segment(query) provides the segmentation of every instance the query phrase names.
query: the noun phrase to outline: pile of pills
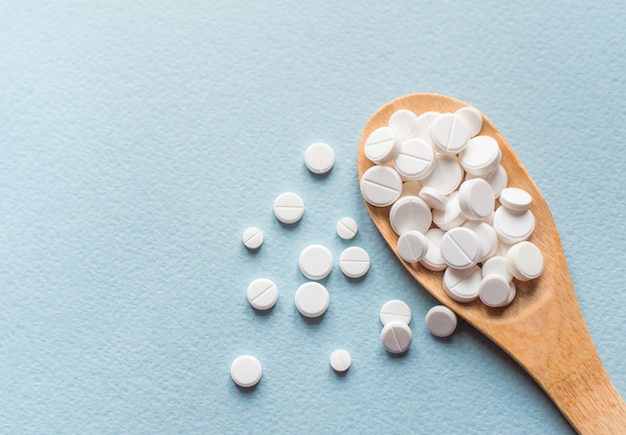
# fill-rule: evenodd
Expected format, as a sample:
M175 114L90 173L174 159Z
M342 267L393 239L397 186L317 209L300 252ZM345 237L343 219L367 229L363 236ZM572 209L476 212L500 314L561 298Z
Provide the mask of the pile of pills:
M426 112L419 114L403 109L392 114L387 125L374 130L364 143L364 154L374 165L363 174L360 184L361 193L368 203L376 207L389 207L390 228L398 235L397 250L402 259L433 271L443 271L443 286L448 296L455 301L467 303L479 299L488 307L505 307L512 302L516 294L515 280L525 281L537 278L543 270L543 257L537 246L528 241L535 227L535 219L530 209L533 197L521 188L507 187L508 176L501 164L502 154L498 142L492 137L478 134L482 128L482 114L474 107L465 107L453 113ZM431 314L435 326L447 313L440 310ZM435 327L435 336L452 327L451 322L445 327ZM494 211L498 199L500 204Z

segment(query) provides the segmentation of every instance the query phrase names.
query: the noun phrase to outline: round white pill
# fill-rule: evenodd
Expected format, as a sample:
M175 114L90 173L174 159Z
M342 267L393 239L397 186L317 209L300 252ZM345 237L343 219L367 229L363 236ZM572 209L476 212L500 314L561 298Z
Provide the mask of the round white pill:
M331 170L335 161L335 155L333 149L328 145L324 143L314 143L306 149L304 157L306 167L313 173L318 174L323 174Z
M482 115L480 111L474 107L468 106L469 107L464 107L456 111L454 115L461 118L467 125L469 130L469 136L472 137L476 136L480 131L482 127Z
M474 221L470 221L463 224L463 227L467 228L475 232L479 239L481 244L481 252L479 258L479 262L483 262L491 257L495 254L498 244L498 240L497 235L492 226L484 222Z
M250 283L247 290L247 298L251 306L258 310L267 310L271 308L276 304L278 297L278 290L276 285L271 280L264 278L259 278Z
M438 305L431 308L427 313L425 317L425 322L430 333L438 337L447 337L453 333L457 326L457 317L455 313L447 307L442 305Z
M421 139L413 138L405 141L401 143L399 153L394 162L394 167L402 177L408 180L418 180L427 177L433 171L435 164L435 154L430 144Z
M304 214L304 202L300 196L292 192L288 192L280 195L275 199L273 208L276 218L281 222L287 224L292 224L298 222Z
M425 257L428 250L429 244L428 240L424 234L415 230L411 230L401 235L398 239L397 246L399 254L402 259L410 263L415 263L420 261Z
M392 168L386 166L376 165L367 170L362 176L360 184L360 189L363 196L366 201L373 206L382 207L389 206L397 200L402 190L402 180L396 171Z
M475 232L467 228L461 227L457 227L451 229L444 234L440 244L441 254L444 260L448 266L458 269L467 269L472 267L477 264L480 257L482 247L479 239Z
M256 385L260 381L262 374L262 367L259 361L255 357L248 355L242 355L235 359L231 365L230 371L231 377L235 383L241 387L251 387Z
M328 308L330 299L328 291L322 284L315 282L308 282L301 285L297 290L295 294L295 304L298 311L304 316L310 318L315 318L324 314Z
M460 162L464 170L470 174L479 176L489 174L497 169L502 157L502 153L496 140L489 136L477 136L469 140L467 146L460 155Z
M411 311L409 306L404 302L400 300L395 299L386 302L382 307L380 311L380 319L382 324L386 325L393 322L399 322L408 325L411 320Z
M432 222L432 214L429 206L423 200L416 196L407 196L401 198L393 204L390 210L389 217L392 228L399 236L409 231L414 230L425 234Z
M463 214L467 219L474 220L480 220L488 218L492 214L494 209L495 199L492 189L486 181L480 178L468 180L461 184L458 195L459 205Z
M458 192L453 192L448 198L445 210L434 210L432 214L433 222L442 230L446 231L461 225L465 221L465 217L461 210L458 196Z
M333 266L333 255L329 249L319 244L315 244L306 247L301 253L299 257L299 266L303 275L312 280L320 280L326 278L332 270Z
M511 244L523 241L529 238L533 231L535 226L535 220L531 211L529 210L520 214L512 212L501 206L495 212L493 219L493 226L500 240L507 244Z
M494 193L495 198L499 197L502 190L507 186L508 180L508 176L505 170L500 164L494 171L486 175L478 176L472 175L468 173L466 177L466 180L477 178L482 178L488 182Z
M409 181L404 181L402 185L402 189L400 197L409 196L417 196L420 191L422 187L421 181L417 180L407 180Z
M490 275L482 279L479 285L479 298L484 304L490 307L502 307L509 304L512 300L510 297L511 291L512 283L498 275Z
M469 140L469 128L463 119L456 117L450 113L445 113L436 119L431 126L430 132L432 139L437 151L443 154L452 155L459 153L466 147Z
M388 352L396 354L402 353L408 350L412 341L412 331L404 322L391 322L385 325L381 333L381 340L383 345Z
M424 140L432 145L432 139L430 134L430 130L433 122L441 116L441 113L433 111L423 113L417 117L417 137Z
M440 192L433 188L428 186L423 186L419 192L418 196L425 201L427 205L433 209L438 210L445 210L448 200L446 196Z
M527 281L539 277L543 270L543 257L537 246L532 243L527 241L522 242L512 246L507 253L507 259L509 270L514 277L521 281Z
M498 255L490 258L482 264L482 273L483 277L487 277L492 275L496 275L501 277L509 283L512 279L512 275L508 268L508 262L506 258L502 256Z
M390 118L388 124L397 140L401 142L409 138L414 137L417 133L417 117L411 110L402 109L393 113Z
M375 163L382 163L391 162L399 152L400 142L397 141L392 129L388 127L381 127L372 132L364 144L364 153L369 160Z
M242 241L246 248L253 250L258 248L262 245L264 237L263 238L263 233L259 228L255 227L247 227L242 234Z
M450 267L446 269L443 276L444 292L452 299L458 302L465 303L473 301L478 297L479 285L482 278L481 270L477 265L470 268L461 270Z
M454 191L460 184L463 178L463 171L456 158L450 156L438 155L435 159L435 166L431 174L422 180L422 185L430 187L440 192L445 195L448 195Z
M338 349L333 352L330 356L330 364L334 371L339 372L345 372L350 368L351 364L351 356L349 352L343 349Z
M354 238L356 235L358 230L358 226L355 220L349 217L342 217L337 223L336 227L336 231L338 235L341 239L348 240Z
M434 228L427 231L425 235L428 241L428 246L427 253L421 261L421 265L430 270L435 271L440 271L446 269L447 265L441 255L440 244L445 232L437 228Z
M505 207L510 211L517 213L522 213L528 210L532 201L532 197L529 193L524 190L517 188L512 187L510 188L506 188L501 191L500 197L500 201L501 205Z
M361 277L367 273L370 267L370 258L367 252L363 248L357 247L349 247L342 252L339 261L341 271L347 276L351 278L357 278Z

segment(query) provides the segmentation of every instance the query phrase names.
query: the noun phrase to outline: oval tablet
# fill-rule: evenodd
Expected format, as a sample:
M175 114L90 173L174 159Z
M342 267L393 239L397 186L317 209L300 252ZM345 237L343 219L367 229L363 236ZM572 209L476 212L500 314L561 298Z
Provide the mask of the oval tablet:
M469 180L462 183L459 189L458 198L460 207L462 212L467 219L474 220L480 220L488 218L493 213L495 201L495 197L491 188L487 182L479 177L475 179Z
M364 144L364 152L366 157L371 161L375 163L383 163L390 162L395 158L399 151L400 144L396 139L392 129L388 127L381 127L372 132Z
M373 206L382 207L388 206L395 202L399 197L402 190L402 180L395 170L387 166L375 165L367 170L362 176L360 184L360 188L362 195L367 202Z
M393 204L390 210L389 219L392 228L399 236L409 231L414 230L423 233L427 231L431 224L432 220L432 214L430 209L424 201L415 196L407 196L401 198Z
M443 154L452 155L459 153L467 146L469 139L469 129L464 120L449 113L445 113L438 117L431 126L430 130L430 134L437 151Z
M235 359L231 365L230 372L232 380L238 385L245 388L255 386L260 381L262 374L262 367L259 361L255 357L248 355L242 355Z
M315 282L308 282L301 285L297 290L295 294L295 304L298 311L305 317L314 318L321 316L325 313L329 305L329 294L326 288L322 284Z
M508 180L508 176L505 170L500 164L493 172L479 177L468 173L466 177L466 180L477 178L482 178L488 182L494 193L496 199L500 196L500 192L507 186Z
M299 267L303 275L312 280L320 280L327 277L332 270L333 264L333 256L329 249L319 244L315 244L306 247L301 253L299 257Z
M446 337L452 334L455 330L457 326L457 317L455 313L447 307L442 305L438 305L431 308L427 313L425 317L425 322L430 333L438 337Z
M347 276L351 278L357 278L361 277L367 273L370 267L370 258L367 252L363 248L357 247L349 247L342 252L339 262L341 271Z
M469 136L472 137L476 136L480 131L482 127L482 115L480 111L474 107L468 106L457 110L454 115L460 118L467 124L469 131Z
M417 134L417 117L411 110L402 109L393 113L390 118L388 124L389 128L392 130L395 137L400 142L413 137Z
M399 322L391 322L385 325L381 333L381 342L387 351L395 354L402 353L408 350L412 341L412 331L405 323Z
M448 195L454 191L460 184L463 178L463 171L456 158L450 156L438 155L435 159L435 166L431 174L422 180L422 185L430 187L440 192L445 195Z
M343 349L338 349L333 352L330 357L330 364L333 369L337 372L345 372L350 368L351 364L351 356L349 352Z
M502 307L507 305L513 300L510 298L512 282L511 283L499 275L490 275L482 279L479 285L479 297L484 304L490 307Z
M348 240L354 238L356 235L358 230L358 226L355 220L349 217L342 217L337 223L336 227L336 231L338 235L341 239Z
M458 196L458 192L453 192L448 198L445 210L434 210L432 214L433 222L442 230L446 231L461 225L465 221L465 217L461 210Z
M306 149L304 157L306 167L313 173L318 174L324 174L331 170L335 161L335 155L333 149L328 145L324 143L314 143Z
M511 244L523 241L529 238L533 231L535 226L535 220L531 211L529 210L520 214L512 212L501 206L495 212L493 220L493 227L497 234L500 240L507 244Z
M450 267L445 270L443 277L444 290L451 299L463 303L471 302L478 297L479 287L480 281L482 280L481 269L477 266L473 266L470 268L462 270Z
M506 208L510 211L517 213L522 213L528 210L532 201L532 198L530 194L524 190L517 188L512 187L510 188L506 188L501 191L500 198L500 202L502 206Z
M440 271L446 269L447 265L441 255L440 244L445 232L437 228L434 228L427 231L425 235L428 241L428 246L427 253L421 261L420 264L426 268L433 271Z
M242 241L247 248L252 250L257 249L262 245L264 237L263 238L263 233L259 228L255 227L247 227L242 234Z
M429 247L429 241L423 233L413 230L411 230L401 235L398 239L397 246L398 252L402 259L408 262L413 263L419 262L425 257Z
M527 281L539 277L543 270L543 257L537 246L532 243L527 241L522 242L512 246L507 253L507 259L509 270L514 277L521 281Z
M477 136L469 140L468 145L460 155L460 163L464 170L469 174L478 176L487 175L496 170L501 161L502 155L500 148L496 140L489 136Z
M304 214L304 203L300 196L292 192L288 192L280 195L275 199L273 207L274 213L277 219L281 222L287 224L292 224L298 222Z
M458 269L467 269L476 265L480 257L482 247L479 239L475 232L467 228L461 227L456 227L446 232L442 238L440 247L442 257L448 266Z
M408 180L420 180L430 175L435 165L435 154L430 144L421 139L413 138L405 141L401 143L399 153L394 162L394 167L401 176Z
M382 306L380 313L380 319L382 324L386 325L392 322L399 322L408 325L411 320L411 311L409 306L404 302L400 300L395 299L387 302Z
M447 197L440 192L433 188L428 186L425 186L420 189L418 196L425 201L427 205L433 209L438 210L445 210L448 201Z
M278 290L275 284L271 280L264 278L255 279L248 287L247 292L247 298L251 306L258 310L267 310L271 308L276 304L278 297Z

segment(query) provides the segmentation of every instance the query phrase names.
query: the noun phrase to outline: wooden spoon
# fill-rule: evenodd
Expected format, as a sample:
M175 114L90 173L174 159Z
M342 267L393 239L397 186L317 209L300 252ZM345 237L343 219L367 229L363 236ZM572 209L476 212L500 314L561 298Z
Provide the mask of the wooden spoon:
M597 353L579 307L556 226L547 204L536 185L510 146L490 120L483 116L481 135L489 135L498 141L502 151L502 166L506 169L509 179L508 186L524 189L534 197L531 208L536 220L536 227L530 240L538 246L544 257L544 271L538 279L526 282L517 282L517 295L512 304L505 308L490 308L477 301L467 304L458 303L446 296L442 284L442 272L433 272L416 263L408 263L402 260L397 251L397 236L390 226L389 207L376 207L366 204L372 219L388 244L405 267L423 287L439 300L497 344L524 368L548 394L574 428L581 433L608 434L626 434L626 405L610 380ZM390 115L400 109L408 109L419 115L428 111L453 112L467 104L446 96L431 94L415 94L396 99L380 108L368 121L363 131L358 152L358 173L359 181L365 171L373 165L364 155L364 144L368 136L377 128L387 125Z

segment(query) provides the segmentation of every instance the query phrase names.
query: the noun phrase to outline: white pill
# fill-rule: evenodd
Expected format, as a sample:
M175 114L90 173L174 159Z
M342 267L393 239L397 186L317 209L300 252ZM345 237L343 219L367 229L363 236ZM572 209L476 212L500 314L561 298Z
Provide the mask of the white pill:
M273 208L276 218L281 222L287 224L292 224L298 222L304 214L304 203L300 196L292 192L288 192L280 195L275 199Z
M392 168L386 166L376 165L367 170L361 178L360 187L361 192L365 200L373 206L382 207L389 206L397 200L402 190L402 180L396 171Z
M393 322L399 322L408 325L411 320L411 311L409 306L404 302L400 300L395 299L386 302L382 307L380 311L380 319L382 324L386 325Z
M433 122L441 116L441 113L433 111L423 113L417 117L417 137L424 140L432 145L432 139L430 134L430 130Z
M512 187L510 188L506 188L501 191L500 197L500 201L501 205L505 207L509 210L516 213L522 213L528 210L532 201L532 198L530 194L522 189Z
M258 310L267 310L271 308L276 304L278 297L278 290L276 285L271 280L264 278L259 278L250 283L247 290L247 298L251 306Z
M330 364L334 371L339 372L345 372L350 368L351 364L351 356L349 352L343 349L338 349L333 352L330 356Z
M428 241L428 249L426 254L420 263L426 268L433 271L440 271L446 269L447 265L441 255L440 246L441 240L445 232L437 228L434 228L427 231L425 235Z
M361 277L367 273L370 267L370 258L367 252L363 248L357 247L349 247L342 252L339 261L341 271L347 276L351 278L357 278Z
M393 204L390 210L389 217L392 228L399 236L409 231L414 230L425 234L432 222L432 214L428 205L422 200L415 196L407 196L401 198Z
M369 160L375 163L382 163L391 162L398 154L401 142L397 141L392 129L388 127L381 127L372 132L364 144L364 153Z
M490 307L502 307L509 304L512 300L510 297L511 291L516 291L511 289L513 284L502 277L498 275L490 275L482 279L479 285L479 298L484 304Z
M304 157L306 167L313 173L318 174L323 174L331 170L335 161L335 155L333 149L328 145L324 143L314 143L306 149Z
M467 228L461 227L456 227L446 232L442 239L440 247L442 256L448 266L458 269L467 269L472 267L477 264L480 257L482 247L479 239L475 232Z
M353 239L356 235L358 230L358 226L355 220L349 217L343 217L337 222L336 227L336 231L339 237L345 240Z
M463 119L456 117L450 113L445 113L436 119L431 126L430 132L432 139L437 151L443 154L452 155L459 153L467 146L469 139L469 128Z
M490 258L482 264L482 274L484 278L491 275L495 275L499 276L503 278L509 283L512 279L512 275L508 268L508 262L506 258L502 256L498 255Z
M482 127L482 115L480 111L474 107L468 106L469 107L464 107L456 111L454 115L461 118L467 125L469 129L469 136L472 137L476 136L480 131Z
M314 244L306 247L301 253L299 257L299 266L303 275L312 280L320 280L326 278L332 270L333 266L333 255L329 249L319 244Z
M528 239L534 230L535 224L535 220L531 211L529 210L520 214L512 212L501 206L495 212L493 220L493 226L500 240L508 244L513 244Z
M477 136L469 140L467 146L460 155L460 162L463 168L467 173L478 176L487 175L496 170L501 161L502 155L500 148L496 140L489 136Z
M465 217L461 210L457 192L453 192L448 198L445 210L433 210L433 222L442 230L446 231L461 225L465 221Z
M458 302L465 303L473 301L478 297L479 285L482 278L481 270L477 265L470 268L461 270L450 267L446 269L443 276L444 292L452 299Z
M501 240L498 241L498 246L496 251L496 255L501 256L506 258L509 249L511 248L512 244L505 243Z
M295 294L295 304L298 311L304 316L310 318L315 318L324 314L328 308L330 299L328 291L322 284L315 282L308 282L301 285L297 290Z
M393 113L390 118L388 124L398 141L402 142L407 139L414 137L417 133L417 117L411 110L402 109Z
M462 183L459 189L458 200L462 212L467 219L474 220L478 220L487 219L493 213L495 201L495 197L491 188L487 182L479 177L475 179L469 180Z
M411 230L401 235L398 239L397 247L400 257L408 262L413 263L419 262L425 257L429 247L429 241L423 233L413 230Z
M262 245L264 237L262 232L259 228L255 227L247 227L242 234L242 241L247 248L252 250L257 249Z
M491 173L483 176L478 176L467 174L466 180L477 178L482 178L488 182L494 193L495 198L499 197L502 190L507 186L508 180L508 176L505 169L500 165Z
M425 317L425 322L430 333L438 337L447 337L453 333L457 326L457 317L455 313L447 307L442 305L438 305L431 308L427 313Z
M481 244L481 251L478 262L483 262L494 255L498 246L498 240L497 235L492 226L484 222L474 221L470 221L463 224L463 227L470 229L478 236Z
M409 181L404 181L402 185L402 189L400 197L409 196L417 196L420 191L422 187L421 181L417 180L407 180Z
M539 277L543 270L543 257L537 246L532 243L527 241L522 242L512 246L507 253L507 259L509 270L514 277L521 281L527 281Z
M401 176L408 180L419 180L428 176L434 168L435 162L435 154L430 144L421 139L413 138L402 142L400 146L400 151L394 162L394 167Z
M242 387L251 387L256 385L260 381L262 374L262 367L259 361L255 357L248 355L242 355L235 359L231 365L230 371L231 377L236 384Z
M448 195L457 189L463 178L463 171L456 158L450 156L438 155L435 160L435 166L432 173L429 176L422 180L422 185L430 187L440 192L445 195Z
M408 350L412 341L412 331L405 323L399 322L391 322L385 325L381 333L381 340L383 345L388 352L396 354L402 353Z
M425 201L428 206L436 210L445 210L447 203L448 199L445 195L433 188L428 186L425 186L420 189L418 196Z

